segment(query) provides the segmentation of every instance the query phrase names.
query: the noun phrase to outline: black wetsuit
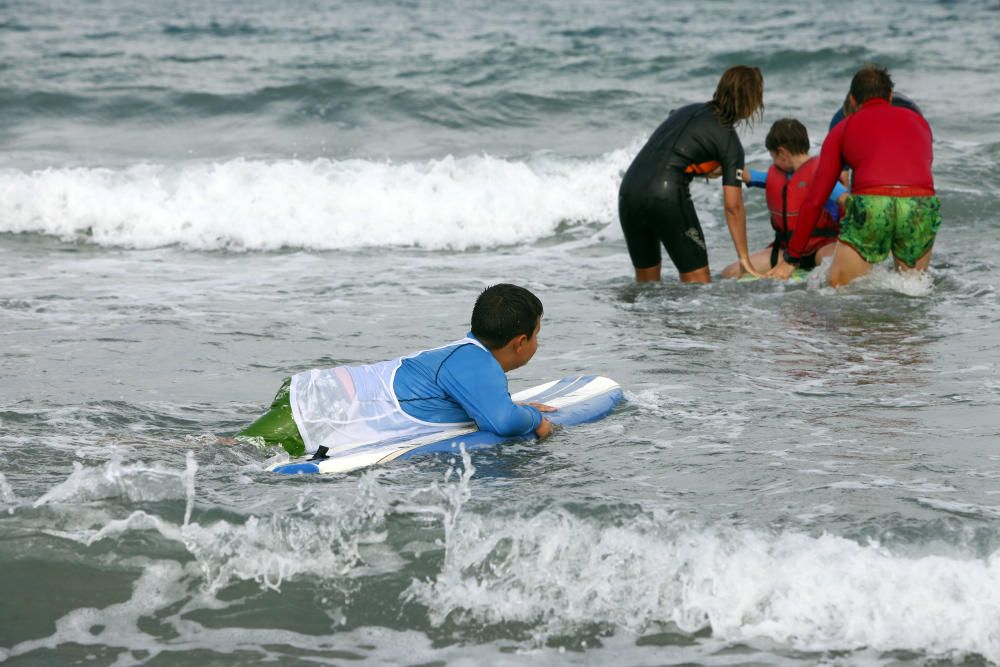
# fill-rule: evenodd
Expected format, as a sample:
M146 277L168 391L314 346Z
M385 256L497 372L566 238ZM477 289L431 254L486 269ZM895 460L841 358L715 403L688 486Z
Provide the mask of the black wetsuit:
M737 172L744 167L744 150L735 130L720 123L710 103L697 103L675 110L655 131L624 174L619 193L619 217L634 268L648 268L661 264L661 242L681 274L707 266L708 260L704 237L690 196L689 185L693 175L683 173L688 166L718 160L723 170L723 185L740 186L742 182Z
M895 106L909 109L922 116L922 112L918 105L912 100L906 96L900 93L893 93L893 98L891 102L892 106ZM833 116L830 122L829 129L831 130L846 117L842 107Z

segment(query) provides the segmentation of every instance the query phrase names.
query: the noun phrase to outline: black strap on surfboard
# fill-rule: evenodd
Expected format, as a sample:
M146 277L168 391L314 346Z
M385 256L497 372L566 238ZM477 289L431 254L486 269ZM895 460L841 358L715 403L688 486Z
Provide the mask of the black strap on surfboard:
M311 458L308 459L308 461L313 461L324 460L329 458L327 454L329 448L325 446L319 446L316 451Z

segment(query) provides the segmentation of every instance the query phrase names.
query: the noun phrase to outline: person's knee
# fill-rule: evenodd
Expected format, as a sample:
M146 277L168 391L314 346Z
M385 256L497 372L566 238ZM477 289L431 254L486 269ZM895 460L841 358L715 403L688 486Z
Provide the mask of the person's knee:
M689 271L680 273L679 277L681 282L688 283L707 283L711 282L711 274L708 266L707 265L703 267Z

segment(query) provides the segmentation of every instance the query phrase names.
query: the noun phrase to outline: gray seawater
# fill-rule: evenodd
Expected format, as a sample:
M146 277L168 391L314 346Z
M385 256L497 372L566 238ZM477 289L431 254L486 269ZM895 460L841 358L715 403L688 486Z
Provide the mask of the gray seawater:
M394 0L363 5L219 3L0 3L0 595L0 661L13 665L473 664L784 665L992 664L1000 659L1000 270L997 265L1000 128L1000 7L994 2L794 4L670 3L421 3ZM677 105L709 97L721 69L736 62L759 64L766 78L766 121L742 134L752 164L764 166L763 129L787 114L807 122L816 149L855 69L868 59L889 65L899 89L920 102L935 132L935 174L945 218L928 278L902 277L884 269L838 292L822 286L822 271L800 284L720 281L704 286L634 284L614 210L617 180L646 135ZM343 476L284 478L263 471L278 452L214 443L259 415L286 374L311 367L380 360L461 337L478 290L497 280L526 284L546 304L539 353L509 378L513 390L569 374L600 373L620 381L628 399L604 421L559 432L547 442L421 459ZM716 271L733 259L716 183L692 186ZM765 245L769 229L760 195L747 194L752 247Z

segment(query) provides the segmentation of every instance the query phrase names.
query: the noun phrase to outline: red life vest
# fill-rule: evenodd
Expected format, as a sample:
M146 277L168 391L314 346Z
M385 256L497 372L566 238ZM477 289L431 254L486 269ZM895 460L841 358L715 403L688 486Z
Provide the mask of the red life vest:
M790 176L772 164L768 172L766 184L766 198L772 225L775 231L775 244L782 249L786 248L797 223L800 209L805 199L819 163L818 158L812 157ZM808 242L804 255L813 254L820 248L838 237L840 229L839 222L824 208Z

